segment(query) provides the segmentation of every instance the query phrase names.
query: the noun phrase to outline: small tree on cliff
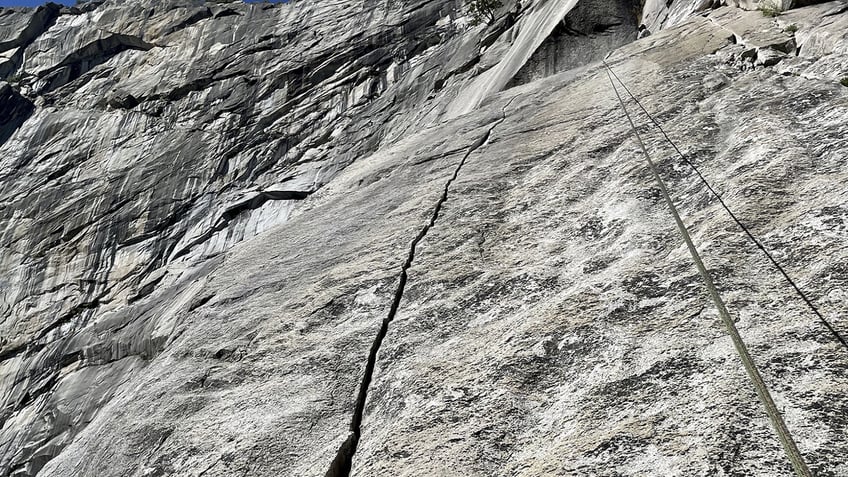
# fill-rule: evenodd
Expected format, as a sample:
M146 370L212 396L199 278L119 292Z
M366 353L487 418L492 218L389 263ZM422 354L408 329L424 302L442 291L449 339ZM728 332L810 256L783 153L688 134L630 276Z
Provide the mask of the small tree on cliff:
M504 4L499 0L468 0L468 10L471 17L471 25L477 25L483 23L491 24L496 18L496 11Z

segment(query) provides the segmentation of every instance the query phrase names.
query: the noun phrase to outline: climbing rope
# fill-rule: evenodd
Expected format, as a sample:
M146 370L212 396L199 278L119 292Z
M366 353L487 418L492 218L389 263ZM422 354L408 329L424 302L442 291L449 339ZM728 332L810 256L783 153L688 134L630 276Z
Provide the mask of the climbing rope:
M613 79L611 67L604 62L610 82L645 157L654 178L674 219L687 247L724 324L730 335L735 347L754 386L759 399L763 406L796 473L800 477L812 477L812 473L807 466L752 358L734 323L697 250L685 225L682 220L665 184L660 175L657 167L651 158L632 118L629 113Z
M827 321L814 304L800 288L763 244L760 240L756 238L747 226L741 222L725 202L720 194L716 191L694 163L686 156L670 138L659 122L653 117L608 64L604 61L605 66L627 93L658 129L663 136L685 163L694 171L701 181L729 215L748 237L763 253L820 321L843 346L848 350L848 341Z

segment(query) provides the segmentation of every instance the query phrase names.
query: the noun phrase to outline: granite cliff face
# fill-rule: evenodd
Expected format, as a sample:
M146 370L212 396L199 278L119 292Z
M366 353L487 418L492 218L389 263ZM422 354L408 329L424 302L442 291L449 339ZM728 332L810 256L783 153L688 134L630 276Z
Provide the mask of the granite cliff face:
M462 1L364 0L252 4L173 0L108 0L33 9L0 9L0 459L0 476L557 475L792 475L789 465L653 181L600 60L606 60L742 223L750 229L811 302L804 302L628 96L626 102L793 435L815 476L848 476L848 351L822 323L848 336L848 86L848 2L774 4L785 12L768 18L756 3L698 1L538 0L505 4L491 25L470 26Z

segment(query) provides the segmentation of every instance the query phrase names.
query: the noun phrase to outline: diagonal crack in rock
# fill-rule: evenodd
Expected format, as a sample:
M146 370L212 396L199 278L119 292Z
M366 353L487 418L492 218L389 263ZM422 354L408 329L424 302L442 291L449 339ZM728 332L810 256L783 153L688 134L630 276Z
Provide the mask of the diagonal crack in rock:
M452 175L446 182L442 193L435 205L429 222L425 224L411 243L407 257L401 268L398 283L388 315L383 320L369 351L363 377L361 381L350 426L350 433L346 439L339 448L324 477L348 477L351 471L353 459L356 452L361 435L361 428L368 391L373 378L378 353L399 308L408 278L408 271L414 262L417 245L425 238L431 228L435 226L443 206L449 197L450 187L457 178L470 155L483 145L487 143L494 129L506 120L506 110L516 97L512 97L502 108L502 117L493 123L481 137L471 145L457 165Z

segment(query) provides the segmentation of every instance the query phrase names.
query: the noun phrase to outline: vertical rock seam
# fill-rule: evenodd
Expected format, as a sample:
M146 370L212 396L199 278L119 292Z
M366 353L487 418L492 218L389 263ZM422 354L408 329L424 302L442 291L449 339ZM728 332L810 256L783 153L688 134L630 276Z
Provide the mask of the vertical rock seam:
M503 107L503 116L491 126L481 138L471 145L455 169L452 175L445 184L443 192L436 204L429 222L425 225L411 243L408 255L402 266L398 284L391 307L387 316L383 321L370 349L363 377L360 385L350 426L350 434L340 447L324 477L348 477L351 471L353 457L357 449L361 433L361 427L368 390L372 380L378 354L383 341L388 332L389 325L395 317L402 299L408 277L408 271L414 260L417 245L421 242L438 219L443 204L447 201L450 187L457 178L462 168L471 154L488 141L493 130L506 119L506 109L512 100Z

